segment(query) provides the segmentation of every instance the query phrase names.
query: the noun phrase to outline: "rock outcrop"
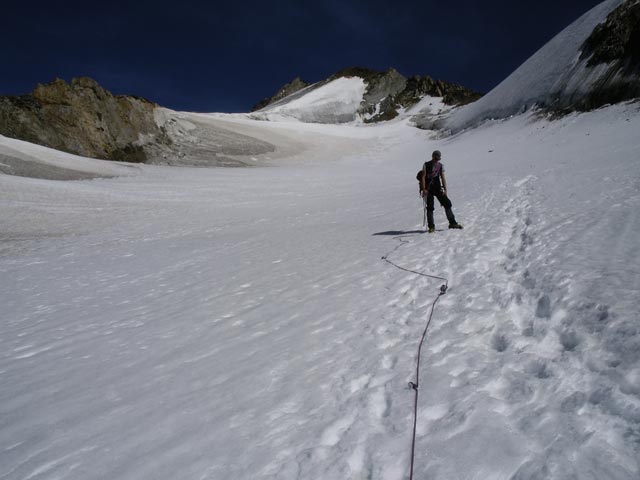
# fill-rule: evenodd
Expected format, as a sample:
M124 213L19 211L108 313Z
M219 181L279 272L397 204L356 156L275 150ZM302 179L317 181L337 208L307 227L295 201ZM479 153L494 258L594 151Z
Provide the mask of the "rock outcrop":
M452 83L439 80L435 80L428 76L413 76L406 78L394 69L391 68L384 72L379 72L363 69L347 69L335 75L344 76L361 76L367 82L368 86L360 112L368 123L390 120L396 117L401 109L407 109L413 106L426 96L442 97L444 103L448 105L457 106L472 102L480 98L482 94Z
M607 68L606 72L592 87L588 95L577 103L576 108L584 110L589 110L607 104L611 104L640 97L640 0L628 0L610 13L604 22L598 25L584 43L582 47L581 60L587 60L587 67L593 68L603 65Z
M48 84L40 84L29 95L0 97L0 134L67 152L93 158L134 162L144 162L150 160L150 152L160 145L172 143L163 128L159 127L154 118L155 104L142 98L130 96L115 96L87 76L72 79L70 85L59 78Z
M308 87L310 84L302 80L298 76L290 82L281 87L275 95L266 98L262 100L252 107L251 112L259 110L290 95L301 90L302 89Z

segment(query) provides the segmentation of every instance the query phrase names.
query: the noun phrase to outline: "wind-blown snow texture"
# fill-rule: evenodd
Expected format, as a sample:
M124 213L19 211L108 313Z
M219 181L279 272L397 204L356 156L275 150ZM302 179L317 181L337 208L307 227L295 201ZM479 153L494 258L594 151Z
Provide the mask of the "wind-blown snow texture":
M438 142L402 121L372 127L329 126L232 120L302 142L319 135L323 140L291 157L261 169L206 169L139 166L116 178L61 182L0 175L0 305L0 479L216 479L407 478L413 394L406 386L414 373L417 343L439 283L397 270L379 259L405 241L390 259L402 266L449 277L451 289L439 302L423 354L415 478L446 479L637 479L640 474L640 276L639 267L640 150L638 105L631 103L547 123L523 116ZM442 151L455 213L466 229L424 235L415 172L435 147ZM47 151L0 137L0 143L41 158ZM444 213L438 208L436 224L444 226ZM86 161L68 156L69 166Z
M447 127L453 131L459 131L490 118L504 118L518 113L537 104L550 105L561 99L569 100L587 93L594 82L607 72L607 65L591 68L586 66L588 59L580 60L580 49L595 27L606 19L607 15L625 0L606 0L585 14L551 40L495 88L479 100L455 111L445 123Z

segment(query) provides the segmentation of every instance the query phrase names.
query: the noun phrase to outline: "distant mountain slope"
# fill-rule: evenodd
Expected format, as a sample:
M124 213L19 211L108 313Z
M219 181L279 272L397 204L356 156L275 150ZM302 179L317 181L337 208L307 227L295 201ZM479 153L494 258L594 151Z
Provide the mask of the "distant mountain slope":
M640 97L639 63L640 53L640 0L607 0L586 13L550 41L494 89L478 101L455 111L445 122L445 127L453 131L469 127L489 118L504 118L536 105L550 111L588 110L607 104Z
M286 84L278 90L278 92L272 96L264 99L257 103L250 111L257 111L286 97L312 84L310 84L304 81L298 77L296 77L290 82Z
M352 67L340 71L325 80L310 85L298 79L282 87L276 95L259 103L254 109L254 117L265 119L283 116L297 119L304 122L323 123L345 123L360 119L366 123L378 122L393 119L403 110L415 105L426 96L441 97L446 105L462 105L480 98L481 94L456 84L439 80L435 80L428 76L414 76L407 78L392 68L382 72L360 67Z
M0 135L90 158L140 163L217 166L244 166L251 156L272 152L276 148L266 141L251 137L215 124L180 114L138 97L113 94L88 77L78 77L69 84L59 78L48 84L39 84L30 95L0 97ZM32 176L32 167L23 156L14 157L10 152L0 152L3 157L0 172ZM60 174L48 172L46 178L74 176L65 172Z

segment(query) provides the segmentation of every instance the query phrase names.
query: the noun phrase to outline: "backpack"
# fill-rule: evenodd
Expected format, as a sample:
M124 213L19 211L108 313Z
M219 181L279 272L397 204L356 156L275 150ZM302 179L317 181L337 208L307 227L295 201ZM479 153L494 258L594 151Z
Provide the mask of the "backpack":
M426 188L428 189L433 179L439 176L442 168L440 163L437 164L437 168L429 168L431 161L424 163L422 170L421 168L416 175L416 179L418 180L419 186L419 193L421 190L421 182L424 175L426 171L427 176L425 184Z

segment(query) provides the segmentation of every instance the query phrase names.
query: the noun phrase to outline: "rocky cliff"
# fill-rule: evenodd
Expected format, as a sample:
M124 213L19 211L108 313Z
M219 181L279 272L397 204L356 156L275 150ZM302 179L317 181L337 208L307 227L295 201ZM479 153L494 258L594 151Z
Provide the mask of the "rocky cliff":
M29 95L0 97L0 134L87 157L132 162L147 162L152 152L159 145L172 143L163 128L159 127L154 119L155 104L140 97L113 95L90 78L81 77L72 79L70 85L59 78L48 84L40 84Z
M574 107L584 110L596 108L609 103L615 103L640 97L640 0L628 0L610 13L604 22L598 25L584 43L582 47L581 60L587 60L587 66L592 69L601 66L606 67L606 72L592 87L588 95L578 101Z

